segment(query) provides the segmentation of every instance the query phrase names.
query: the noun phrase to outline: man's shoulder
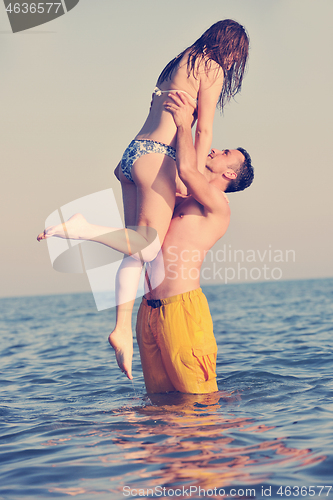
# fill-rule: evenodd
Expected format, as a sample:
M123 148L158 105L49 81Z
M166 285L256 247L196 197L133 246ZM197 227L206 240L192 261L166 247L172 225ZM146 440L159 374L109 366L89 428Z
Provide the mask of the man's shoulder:
M223 215L230 214L229 200L226 194L222 191L214 184L210 184L210 193L209 202L210 200L209 206L205 207L207 212L213 215L219 216Z

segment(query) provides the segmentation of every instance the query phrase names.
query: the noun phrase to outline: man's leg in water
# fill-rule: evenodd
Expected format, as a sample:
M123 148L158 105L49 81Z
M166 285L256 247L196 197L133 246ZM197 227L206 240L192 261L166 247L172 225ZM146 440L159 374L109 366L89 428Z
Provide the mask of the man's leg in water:
M202 394L218 391L216 380L216 360L217 348L213 330L213 325L207 300L200 288L189 292L151 303L144 297L140 308L137 323L137 338L140 350L140 355L147 392L152 393L166 392L176 390L183 393Z
M153 309L147 305L147 299L143 298L138 312L136 326L136 332L137 342L139 347L141 363L147 392L151 394L160 393L173 392L177 390L172 383L164 367L160 348L154 334L154 325L151 324Z

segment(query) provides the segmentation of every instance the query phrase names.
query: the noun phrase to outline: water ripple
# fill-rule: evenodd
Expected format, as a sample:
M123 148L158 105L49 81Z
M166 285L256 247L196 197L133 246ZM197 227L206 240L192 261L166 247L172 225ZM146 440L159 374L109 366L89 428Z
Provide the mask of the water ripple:
M134 354L134 385L119 372L106 338L115 320L114 311L97 312L90 294L44 297L26 297L0 300L1 359L0 458L0 498L28 499L76 496L83 500L123 498L122 487L128 486L132 488L198 486L205 488L240 486L257 486L257 498L261 496L259 486L329 484L332 477L333 350L331 336L333 320L333 279L294 282L206 287L206 291L212 313L219 352L217 365L219 392L211 395L189 395L177 394L146 396L137 345Z

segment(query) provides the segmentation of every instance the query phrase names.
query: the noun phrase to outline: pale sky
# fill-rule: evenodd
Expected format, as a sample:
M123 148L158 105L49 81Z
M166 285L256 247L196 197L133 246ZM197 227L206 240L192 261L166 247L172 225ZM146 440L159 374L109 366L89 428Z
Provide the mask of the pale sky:
M45 219L57 209L75 200L111 187L120 201L118 185L112 173L126 147L141 127L146 116L157 77L167 62L192 43L212 24L221 19L232 18L244 25L250 36L251 45L248 71L244 79L242 92L226 108L223 116L216 112L213 145L220 149L242 146L250 152L255 170L255 182L247 191L230 195L232 217L229 230L214 251L226 249L243 251L244 255L256 255L255 267L280 267L283 279L301 279L333 276L332 199L332 90L333 0L136 0L80 0L79 4L67 14L51 22L24 32L12 34L3 3L0 7L1 115L1 144L2 171L1 194L1 223L2 231L0 296L36 295L90 291L85 274L63 274L53 270L45 242L37 243L35 236L44 229ZM284 262L287 250L293 251L294 259ZM281 256L278 264L269 261L269 255Z

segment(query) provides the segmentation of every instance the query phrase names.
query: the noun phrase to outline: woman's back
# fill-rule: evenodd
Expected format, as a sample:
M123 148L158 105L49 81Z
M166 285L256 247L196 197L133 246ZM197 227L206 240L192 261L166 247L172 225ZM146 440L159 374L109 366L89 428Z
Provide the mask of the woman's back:
M170 79L164 81L155 88L152 103L149 114L142 128L135 139L148 139L168 144L174 147L175 145L176 127L172 115L165 110L164 103L168 98L169 91L181 91L186 93L193 98L194 105L196 102L200 81L194 77L193 70L189 73L187 65L188 55L187 51L183 56L178 66L173 72Z
M168 91L176 90L185 92L198 101L197 112L198 119L195 145L198 156L198 164L201 164L207 150L207 146L212 135L212 127L216 103L222 110L226 102L240 91L248 55L249 41L245 28L235 21L229 19L219 21L206 30L199 39L170 62L163 70L158 79L157 87L149 114L136 139L148 139L175 146L176 128L171 114L165 110L164 104L168 97Z

